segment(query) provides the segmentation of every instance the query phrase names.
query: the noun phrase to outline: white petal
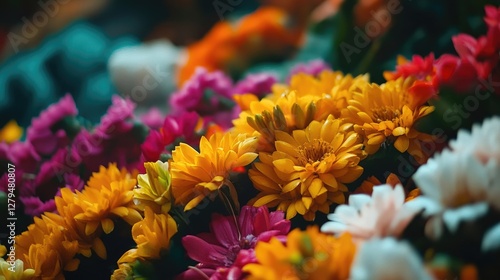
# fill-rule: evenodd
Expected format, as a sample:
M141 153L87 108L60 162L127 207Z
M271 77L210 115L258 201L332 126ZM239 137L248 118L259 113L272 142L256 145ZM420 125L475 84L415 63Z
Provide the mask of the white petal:
M369 195L363 194L358 194L354 195L351 195L349 198L349 206L351 206L358 210L363 208L363 207L371 202L371 198Z
M481 246L481 251L485 252L498 249L500 248L500 223L494 226L485 233Z
M346 231L347 227L345 224L337 222L327 222L321 226L321 231L327 233L338 234Z
M446 225L450 231L455 232L458 228L460 222L465 221L470 221L482 216L488 211L488 203L477 203L475 204L468 205L455 209L447 209L443 214L443 220Z
M405 242L399 242L393 238L378 239L374 238L366 242L361 246L360 250L356 256L351 269L350 280L360 280L397 279L420 280L432 279L426 270L420 258L409 244Z

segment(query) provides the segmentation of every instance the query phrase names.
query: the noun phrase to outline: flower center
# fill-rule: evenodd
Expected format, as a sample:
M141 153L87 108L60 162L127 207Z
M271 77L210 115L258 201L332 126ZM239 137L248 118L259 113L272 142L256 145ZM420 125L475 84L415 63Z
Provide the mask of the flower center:
M394 121L402 115L402 113L400 109L395 109L391 107L385 106L381 107L372 109L373 118L378 122L387 121Z
M321 161L328 156L333 152L332 147L329 143L321 139L315 139L311 142L308 142L303 144L298 147L299 158L298 158L300 162L304 165L308 163L310 164Z

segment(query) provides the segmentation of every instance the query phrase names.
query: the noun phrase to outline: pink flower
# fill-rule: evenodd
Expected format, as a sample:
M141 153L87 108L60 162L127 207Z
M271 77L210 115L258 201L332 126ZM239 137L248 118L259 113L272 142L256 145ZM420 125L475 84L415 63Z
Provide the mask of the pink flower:
M203 233L197 236L188 235L182 238L182 242L190 258L198 262L197 268L202 269L205 274L213 279L226 279L227 275L231 275L235 279L243 279L243 274L241 268L245 265L256 261L253 249L258 241L268 242L273 236L284 240L290 228L290 221L284 219L284 213L280 211L271 212L264 206L258 208L249 206L244 206L241 211L240 215L237 217L238 225L236 225L232 216L223 216L218 214L214 214L210 223L211 233ZM197 279L188 277L199 275L190 270L180 275L178 279Z
M236 113L234 113L238 108L232 99L232 80L221 71L209 72L206 69L199 67L190 79L183 84L182 88L171 96L170 100L170 104L175 115L182 112L195 112L201 116L205 123L215 122L216 124L225 129L232 127L232 120Z
M251 93L259 97L262 97L272 92L271 91L272 85L277 82L277 78L273 74L267 73L258 73L254 74L250 74L236 84L232 91L235 94L240 94Z
M398 185L394 188L389 185L374 186L371 197L364 194L353 195L349 196L349 205L339 205L333 214L329 214L328 218L333 221L325 223L321 228L321 231L339 235L344 232L348 232L358 241L364 241L374 237L399 236L410 222L420 210L416 207L406 207L404 203L405 199L405 194L401 185Z
M140 118L141 122L151 129L159 129L162 125L164 121L164 115L159 109L155 108L150 108L147 112L140 116Z
M181 141L190 145L194 145L199 143L199 132L197 127L200 121L200 117L194 112L184 112L177 115L171 115L166 117L163 122L163 126L158 130L151 130L141 146L142 153L145 161L156 161L160 159L162 154L170 155L173 148L176 145Z
M490 29L491 28L500 28L500 7L496 7L492 5L489 5L485 6L485 14L484 20Z
M176 92L171 96L170 103L174 112L189 111L194 111L201 115L209 115L221 110L226 110L232 107L230 103L231 101L232 80L221 71L209 72L204 68L199 67L188 81L186 81L180 90Z
M73 99L70 94L67 94L56 103L53 104L41 113L38 117L33 119L31 125L27 130L27 142L31 143L38 154L45 155L51 155L56 149L68 144L69 140L64 130L62 129L53 130L55 125L62 121L65 117L77 115L77 109Z

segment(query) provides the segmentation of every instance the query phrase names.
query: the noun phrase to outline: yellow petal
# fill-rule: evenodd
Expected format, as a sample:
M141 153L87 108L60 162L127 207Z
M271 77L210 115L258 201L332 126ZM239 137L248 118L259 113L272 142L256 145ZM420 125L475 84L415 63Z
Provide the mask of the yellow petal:
M406 133L406 129L402 127L398 127L394 129L392 133L393 136L400 136L405 134Z
M400 136L394 143L394 147L399 151L402 153L406 151L408 149L409 145L409 141L408 137L404 136Z
M270 203L276 200L280 199L280 195L276 194L268 194L270 195L265 195L258 199L253 203L253 206L258 207L269 204Z
M86 223L85 228L85 233L86 235L90 235L95 232L95 231L99 225L99 222L91 221L93 222L90 222Z
M105 233L108 234L113 231L114 227L114 224L112 220L108 218L103 220L102 219L101 224L102 228Z
M92 245L92 248L101 259L106 259L107 257L106 247L100 238L95 238Z
M78 259L73 259L67 263L64 268L65 271L75 271L77 270L80 263L80 260Z
M295 165L293 161L289 159L279 159L273 161L273 165L281 172L288 174L295 172L294 167Z

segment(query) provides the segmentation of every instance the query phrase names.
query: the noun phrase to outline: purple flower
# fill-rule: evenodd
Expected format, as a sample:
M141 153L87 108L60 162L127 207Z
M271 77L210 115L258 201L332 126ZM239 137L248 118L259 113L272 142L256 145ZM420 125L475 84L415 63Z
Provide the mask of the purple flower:
M250 93L254 94L259 97L262 97L270 93L272 88L273 84L277 83L278 80L276 76L270 73L258 73L256 74L250 74L236 84L232 91L234 95L235 94L241 94Z
M223 110L228 110L233 107L232 96L232 80L221 71L209 72L203 68L199 67L188 81L186 81L182 88L171 96L170 103L174 112L190 111L194 111L203 116L206 115L211 115Z
M287 79L288 82L292 76L299 73L309 74L310 75L315 76L319 75L322 71L327 70L331 70L331 68L327 63L320 59L316 59L310 61L306 63L300 63L294 66L290 71L290 73Z
M69 140L64 130L62 129L53 130L54 126L68 116L76 116L78 112L73 99L70 94L67 94L56 103L51 105L36 118L32 120L31 125L27 130L27 142L31 143L38 154L45 155L51 155L56 149L68 144Z
M59 194L61 188L65 187L69 187L74 190L81 190L84 184L80 177L75 173L77 169L71 167L74 160L68 156L68 149L59 149L50 160L44 162L41 166L39 171L35 174L23 173L22 186L19 191L20 200L24 205L26 215L38 216L45 212L53 212L56 210L54 197Z
M240 215L237 217L238 225L236 225L232 216L223 216L218 214L214 214L210 223L211 233L203 233L197 236L188 235L182 238L182 242L190 258L198 262L196 267L201 270L212 279L226 279L225 276L230 275L234 277L230 279L242 279L244 275L240 269L246 264L256 262L254 251L253 249L258 241L267 242L274 236L284 241L290 228L290 221L284 219L284 213L280 211L270 212L266 206L258 207L244 206L241 211ZM195 279L189 277L197 275L197 270L192 271L188 271L180 275L178 279Z

